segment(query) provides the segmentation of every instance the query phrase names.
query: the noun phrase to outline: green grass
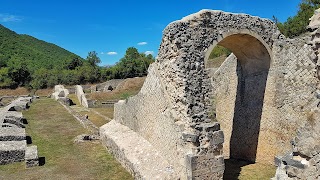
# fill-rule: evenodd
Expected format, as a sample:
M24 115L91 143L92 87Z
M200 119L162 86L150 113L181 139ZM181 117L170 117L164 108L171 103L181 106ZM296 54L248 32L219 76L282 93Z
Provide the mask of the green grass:
M95 110L111 119L113 118L113 108L112 106L112 110L107 108L86 108L81 105L80 104L75 94L69 94L68 97L72 100L75 105L70 106L70 108L74 109L78 113L83 116L88 115L89 120L95 125L98 127L100 127L109 122L104 117L100 116L94 112L92 111ZM103 109L105 109L106 113L103 112ZM112 112L112 118L110 118L111 114ZM105 115L106 114L108 115Z
M246 180L268 180L273 177L274 177L276 171L276 167L273 165L265 163L261 163L249 164L245 161L238 160L232 159L228 159L226 160L225 161L225 165L226 167L224 175L224 179L233 180L233 179Z
M51 99L39 99L32 104L30 109L24 112L24 115L29 123L26 130L28 135L32 136L33 144L38 146L38 152L40 157L44 156L46 160L46 164L43 166L25 169L24 162L1 166L0 167L0 179L55 179L115 179L133 179L131 175L112 157L100 143L99 141L82 143L78 144L73 142L74 138L78 135L83 134L88 132L58 103Z
M113 119L114 115L114 107L112 106L108 107L102 108L94 108L92 109L103 115L111 119Z

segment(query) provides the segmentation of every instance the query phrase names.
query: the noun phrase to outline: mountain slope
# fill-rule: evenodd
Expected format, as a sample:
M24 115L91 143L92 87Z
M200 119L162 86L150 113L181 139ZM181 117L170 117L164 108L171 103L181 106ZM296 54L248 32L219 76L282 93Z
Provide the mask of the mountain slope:
M69 60L78 56L56 45L40 40L28 35L20 35L1 25L0 26L0 67L6 65L10 61L17 60L25 62L29 70L33 71L40 68L50 69L55 68L62 68L62 64Z

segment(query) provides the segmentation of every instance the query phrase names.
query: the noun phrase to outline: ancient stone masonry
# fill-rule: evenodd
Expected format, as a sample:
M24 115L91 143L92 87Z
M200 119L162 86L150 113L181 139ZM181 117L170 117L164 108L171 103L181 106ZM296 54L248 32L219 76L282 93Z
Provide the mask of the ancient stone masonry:
M170 177L174 179L222 179L224 170L224 158L237 158L255 162L260 161L273 162L274 156L287 151L290 147L290 141L299 127L303 127L308 121L308 114L315 105L318 99L315 95L320 80L316 77L315 53L311 45L307 45L305 39L288 39L283 36L272 21L244 14L235 14L209 10L201 11L169 24L163 32L163 36L157 60L149 68L147 77L139 94L124 101L118 102L115 106L114 122L100 128L101 139L132 174L141 174L141 166L150 166L147 161L139 161L135 164L128 157L134 156L129 150L123 153L121 149L130 148L119 144L126 138L116 132L123 132L123 126L127 126L135 135L147 141L153 152L157 152L172 169ZM217 45L224 46L233 52L218 69L212 69L205 66L211 50ZM153 179L147 175L141 179Z
M20 97L12 102L7 106L0 109L0 165L8 164L13 162L26 161L26 167L39 166L39 160L37 150L37 146L27 146L30 140L26 135L25 128L27 121L23 116L21 112L22 110L26 110L29 106L33 99L32 97Z
M313 88L310 95L303 98L299 98L302 100L298 103L306 103L306 100L309 101L308 106L301 106L308 110L307 115L307 120L306 124L298 129L296 136L292 139L291 144L292 146L290 152L283 155L276 156L275 162L278 168L274 179L320 179L320 144L319 142L320 136L319 132L320 128L320 87L319 81L313 79L312 84L313 84ZM309 64L309 71L304 73L301 77L316 76L319 80L319 45L320 13L319 15L320 9L315 11L314 16L310 19L311 21L308 27L311 32L311 38L308 43L312 48L315 54L309 52L310 58L314 62ZM296 87L295 91L301 92L309 89L298 84L298 87ZM300 62L293 65L297 66L302 65Z
M87 98L83 90L82 86L78 85L76 85L75 88L75 93L81 105L87 108L94 106L94 100L91 100L87 99Z

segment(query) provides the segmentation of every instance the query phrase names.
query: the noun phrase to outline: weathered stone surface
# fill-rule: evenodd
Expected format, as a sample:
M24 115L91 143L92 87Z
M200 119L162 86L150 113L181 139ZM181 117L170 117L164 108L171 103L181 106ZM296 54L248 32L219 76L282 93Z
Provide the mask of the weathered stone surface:
M209 10L201 11L169 24L163 32L163 36L156 62L149 67L147 78L139 94L126 100L116 103L114 118L116 122L128 127L153 146L159 153L173 168L177 176L182 179L222 179L224 164L211 167L207 164L214 163L214 158L221 158L223 140L227 157L239 158L253 161L273 161L274 156L290 149L290 140L298 128L302 127L309 121L318 121L308 117L309 110L319 107L319 100L315 93L318 87L317 68L315 60L317 56L312 45L306 45L306 39L288 39L283 36L272 21L244 14L235 14ZM234 53L217 69L207 69L206 62L211 50L217 45L221 45L229 49ZM119 152L115 135L110 142L105 144L113 151ZM300 143L297 147L298 151L308 155L314 153L310 150ZM121 160L125 155L119 153L116 157ZM303 173L295 177L308 177ZM286 177L281 169L282 174L276 177ZM291 174L296 173L295 169L290 169ZM140 166L150 166L146 163ZM107 132L101 131L102 136Z
M25 97L20 97L13 101L7 106L0 109L0 165L2 165L21 161L26 160L26 167L31 167L39 164L37 159L38 159L36 146L27 147L27 143L31 143L30 138L27 138L26 134L25 129L23 129L28 122L23 116L21 112L16 112L19 110L24 110L29 107L29 103L31 103L34 97Z
M22 161L25 159L26 141L1 141L0 144L0 165L7 164L9 163Z
M68 89L64 88L64 86L62 85L56 85L54 88L54 94L53 92L52 97L56 100L60 99L58 98L63 98L67 97L69 93Z
M25 154L26 168L34 167L35 166L39 166L39 162L38 153L37 146L30 146L26 148Z
M75 93L78 98L79 101L81 105L88 108L88 103L84 92L82 87L83 86L77 85L75 87Z
M0 141L21 141L26 140L26 136L25 129L19 128L9 128L3 127L1 128L0 126Z
M149 142L145 140L136 133L127 127L113 120L100 128L101 139L103 144L108 147L108 149L120 162L136 179L178 179L177 173L173 167Z

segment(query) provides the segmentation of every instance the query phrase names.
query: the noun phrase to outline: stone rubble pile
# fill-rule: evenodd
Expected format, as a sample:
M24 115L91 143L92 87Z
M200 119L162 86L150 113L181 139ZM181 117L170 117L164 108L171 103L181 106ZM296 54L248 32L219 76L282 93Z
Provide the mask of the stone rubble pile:
M320 122L315 121L320 119L320 114L313 114L311 118L309 123L304 127L299 129L296 137L292 141L292 150L288 153L283 156L279 156L275 158L275 163L278 168L277 169L275 177L273 179L281 180L286 179L284 180L299 179L320 179L320 141L319 143L320 135L319 131L320 127Z
M32 97L20 97L13 101L7 106L0 109L0 165L8 164L15 162L26 161L26 167L28 168L34 166L39 166L39 161L38 154L36 146L26 146L30 138L26 135L25 128L27 121L23 116L21 111L28 109L33 99Z

